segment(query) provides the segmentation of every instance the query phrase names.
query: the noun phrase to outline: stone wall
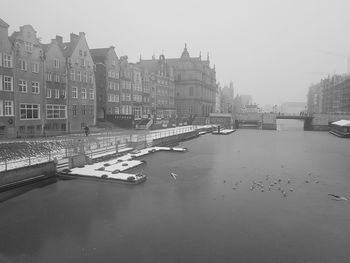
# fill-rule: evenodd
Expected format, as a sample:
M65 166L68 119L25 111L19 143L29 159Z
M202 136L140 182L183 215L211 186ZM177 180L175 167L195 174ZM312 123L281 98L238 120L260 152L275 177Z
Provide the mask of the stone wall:
M7 171L0 172L0 187L9 184L14 183L18 183L23 180L30 179L31 179L37 176L44 175L48 178L57 176L56 175L56 164L52 161L50 162L42 163L34 165L19 168Z

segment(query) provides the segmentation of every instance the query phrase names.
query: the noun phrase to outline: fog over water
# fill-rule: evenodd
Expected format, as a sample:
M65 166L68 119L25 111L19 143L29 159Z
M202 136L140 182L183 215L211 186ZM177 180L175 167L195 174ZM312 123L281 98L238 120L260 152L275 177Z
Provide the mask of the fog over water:
M179 0L175 1L153 0L146 1L106 0L94 1L78 0L70 1L38 0L34 1L18 0L2 0L1 5L6 11L2 12L2 17L10 26L10 33L24 24L32 24L45 44L56 35L61 35L67 40L70 33L84 31L90 48L108 47L114 45L119 56L128 55L132 63L138 61L141 53L143 59L150 59L154 53L157 58L162 52L167 57L179 57L186 41L191 56L198 57L200 52L205 60L210 52L211 66L216 65L218 83L227 84L233 80L236 93L253 95L254 101L263 106L267 104L278 105L286 101L305 101L308 87L311 82L316 82L330 74L347 72L347 58L350 54L350 37L347 33L350 22L350 0L289 0L285 1L273 0L260 1L226 0L214 1L204 0Z
M350 212L348 200L343 202L330 200L328 192L349 197L350 169L350 140L340 139L326 132L307 132L286 128L280 131L242 130L227 136L206 135L180 144L190 150L186 153L157 153L143 158L148 162L143 172L148 175L148 181L138 186L90 182L81 180L63 181L27 193L0 204L0 262L338 262L348 262L348 251ZM251 191L252 181L263 185L264 193L257 184ZM171 179L170 172L177 173L177 180ZM286 198L277 188L286 190ZM269 191L267 186L276 182Z

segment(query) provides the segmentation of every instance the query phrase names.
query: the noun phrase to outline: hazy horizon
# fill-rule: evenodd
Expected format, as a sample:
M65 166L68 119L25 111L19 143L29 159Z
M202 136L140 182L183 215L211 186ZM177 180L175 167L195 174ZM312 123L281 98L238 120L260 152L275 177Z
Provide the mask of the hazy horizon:
M156 57L163 53L166 58L180 57L186 42L191 56L199 56L199 52L205 60L209 51L211 66L216 65L217 81L223 86L233 81L236 94L251 94L254 101L262 106L266 104L280 104L287 101L305 101L309 85L330 74L344 74L348 68L346 56L350 56L350 38L347 34L347 28L350 24L350 1L341 0L309 1L204 1L194 0L162 1L158 0L140 1L84 1L80 0L66 1L38 0L34 2L19 0L2 0L4 11L0 17L10 25L9 34L25 24L31 24L44 44L57 35L62 35L67 42L71 33L85 32L89 47L95 48L115 46L118 56L127 55L130 62L137 62L141 54L144 59L150 59L154 53Z

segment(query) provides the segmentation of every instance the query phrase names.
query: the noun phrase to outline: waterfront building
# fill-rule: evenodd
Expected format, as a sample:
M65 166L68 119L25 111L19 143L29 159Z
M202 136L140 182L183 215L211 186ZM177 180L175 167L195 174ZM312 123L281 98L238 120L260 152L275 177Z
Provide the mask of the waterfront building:
M9 38L8 31L9 25L0 18L0 138L5 137L15 136L15 111L14 78L13 69L14 63L14 55L12 47L12 43Z
M45 90L44 71L44 53L40 42L36 35L36 32L31 25L25 25L20 27L20 30L13 33L10 38L13 44L14 52L14 61L13 59L14 73L13 86L15 97L15 103L14 107L16 130L16 136L32 136L41 135L43 131L45 116L45 98L46 94Z
M140 68L142 71L142 97L143 103L142 110L143 118L147 118L151 117L152 113L152 104L153 106L155 105L151 103L152 98L151 94L154 83L155 82L151 79L154 78L153 74L149 73L147 69L140 67Z
M220 83L217 84L217 89L215 103L215 107L214 112L216 113L220 113L224 112L222 110L222 106L221 102L222 98L222 89L220 85Z
M346 114L350 113L350 76L334 76L328 79L322 91L322 113L341 114Z
M168 119L176 115L175 96L175 92L174 71L172 66L168 62L164 55L160 55L157 61L154 57L150 60L143 60L141 59L138 63L139 67L145 70L149 73L151 100L150 104L152 107L152 114L156 116L156 118L163 118Z
M183 116L207 116L215 110L215 104L217 88L216 81L216 74L215 65L212 69L210 66L209 53L206 60L202 60L201 55L197 57L190 57L186 44L180 58L167 59L167 63L174 68L175 85L176 93L175 99L177 114Z
M59 44L67 61L68 73L68 82L67 80L68 88L67 96L68 112L68 131L80 131L87 126L92 126L96 124L96 101L95 96L96 92L94 70L94 65L84 33L80 31L79 35L71 33L69 42L63 42L62 37L56 37Z
M128 58L127 56L123 56L121 57L120 58L120 76L119 74L120 80L120 102L121 108L120 113L124 115L132 115L132 105L133 107L132 98L132 83L131 85L132 79L132 70L130 65L128 62Z
M131 82L132 100L132 116L133 114L135 120L139 120L142 118L143 108L143 99L142 94L143 96L142 81L142 71L136 64L130 63L130 67L132 74Z
M120 98L120 85L119 72L120 70L118 57L113 46L107 48L89 49L94 62L96 70L95 75L96 83L96 87L97 119L105 119L107 115L114 115L120 114L121 109Z
M310 86L309 89L307 96L307 113L310 114L320 113L322 112L323 90L324 87L322 81L321 82Z
M67 70L66 59L64 56L59 44L61 41L60 36L55 39L51 39L51 43L42 45L44 50L45 60L44 66L45 72L45 87L46 91L45 108L44 133L48 135L58 134L67 132L67 126L68 122L67 113Z

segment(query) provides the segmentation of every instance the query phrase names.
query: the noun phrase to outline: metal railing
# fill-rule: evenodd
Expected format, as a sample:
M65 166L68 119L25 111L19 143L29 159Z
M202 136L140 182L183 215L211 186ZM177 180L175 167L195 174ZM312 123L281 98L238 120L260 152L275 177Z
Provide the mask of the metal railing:
M67 138L59 138L64 142L65 146L61 148L49 149L45 148L45 152L40 148L40 144L34 147L32 151L38 151L37 155L28 157L8 160L3 155L0 161L0 171L5 171L54 160L58 160L81 154L85 154L92 157L96 154L102 154L108 152L117 152L117 148L130 146L134 143L144 143L144 145L152 145L154 140L179 134L195 131L199 127L195 126L184 126L182 127L170 128L158 131L149 131L144 134L126 134L122 135L117 133L103 133L86 136L78 136L74 138L70 136ZM60 139L56 138L52 141Z

